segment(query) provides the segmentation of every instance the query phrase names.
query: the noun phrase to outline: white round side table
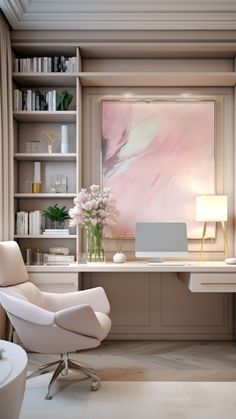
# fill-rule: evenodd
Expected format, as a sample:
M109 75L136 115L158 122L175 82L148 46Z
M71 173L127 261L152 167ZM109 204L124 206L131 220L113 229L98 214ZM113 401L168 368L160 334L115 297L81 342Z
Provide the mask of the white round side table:
M1 418L8 419L18 419L20 412L21 407L24 394L25 384L26 378L27 354L20 346L4 340L0 340L0 350L3 349L2 357L0 360L0 414Z

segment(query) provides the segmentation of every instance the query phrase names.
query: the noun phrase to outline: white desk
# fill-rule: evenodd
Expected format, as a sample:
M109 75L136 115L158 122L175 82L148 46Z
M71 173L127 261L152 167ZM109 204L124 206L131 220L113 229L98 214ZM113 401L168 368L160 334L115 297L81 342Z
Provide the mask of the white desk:
M108 338L115 339L175 339L179 340L188 339L231 339L234 334L234 309L232 292L236 292L236 266L228 265L222 262L195 262L189 266L150 266L144 261L133 261L122 264L116 264L112 262L103 263L75 264L68 266L31 266L27 268L30 276L30 280L42 290L52 292L63 292L98 286L102 286L106 291L112 307L112 330Z
M51 277L52 281L56 280L60 282L60 278L71 278L71 284L76 280L76 274L80 273L101 272L157 272L161 273L168 272L173 272L177 273L180 280L193 292L236 292L236 265L228 265L223 262L214 261L198 262L190 262L186 261L186 266L181 265L185 262L179 262L180 265L170 266L165 265L153 266L148 265L145 261L132 261L121 264L117 264L113 262L80 264L72 264L65 266L47 266L43 265L37 266L28 266L27 269L32 279L36 278L45 277L49 278Z

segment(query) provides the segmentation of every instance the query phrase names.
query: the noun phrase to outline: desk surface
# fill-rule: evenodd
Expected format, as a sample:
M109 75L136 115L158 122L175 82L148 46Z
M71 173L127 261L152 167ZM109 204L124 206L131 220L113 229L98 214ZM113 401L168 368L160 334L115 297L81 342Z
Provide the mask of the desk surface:
M38 265L40 266L32 265L27 267L28 272L191 272L236 272L236 265L228 265L221 261L208 261L200 262L196 261L176 262L176 266L152 266L148 265L146 261L131 261L125 263L119 264L112 262L79 264L75 263L70 265L58 266ZM186 263L185 267L182 263ZM180 264L178 267L178 263Z

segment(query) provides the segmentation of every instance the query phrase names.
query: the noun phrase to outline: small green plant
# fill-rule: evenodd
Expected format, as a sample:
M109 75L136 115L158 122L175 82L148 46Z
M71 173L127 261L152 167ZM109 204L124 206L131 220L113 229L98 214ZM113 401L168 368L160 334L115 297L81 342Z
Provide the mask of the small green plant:
M50 206L46 209L42 211L42 215L51 220L52 221L64 222L66 220L70 219L69 213L65 206L59 208L56 203L54 206Z
M73 94L70 94L66 89L59 93L57 93L56 108L59 111L68 110L70 104L73 98Z

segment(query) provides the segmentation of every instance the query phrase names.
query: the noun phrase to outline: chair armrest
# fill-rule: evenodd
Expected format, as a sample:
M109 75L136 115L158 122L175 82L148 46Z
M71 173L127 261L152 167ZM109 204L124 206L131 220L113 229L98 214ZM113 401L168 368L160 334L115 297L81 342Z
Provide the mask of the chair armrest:
M99 340L103 337L103 331L101 326L91 306L87 305L81 305L68 308L55 312L55 321L57 325L65 329L87 336L95 338Z
M108 315L110 311L110 305L105 292L102 287L97 287L95 288L73 292L60 294L43 292L44 303L46 308L53 311L57 311L65 309L71 307L81 305L88 305L92 307L94 311L97 311Z
M0 301L2 305L6 312L28 322L39 325L51 325L55 323L55 313L53 313L22 299L13 296L0 291Z

